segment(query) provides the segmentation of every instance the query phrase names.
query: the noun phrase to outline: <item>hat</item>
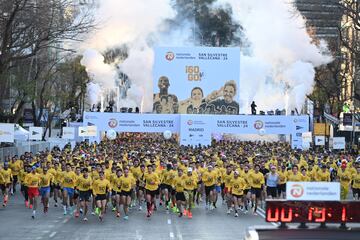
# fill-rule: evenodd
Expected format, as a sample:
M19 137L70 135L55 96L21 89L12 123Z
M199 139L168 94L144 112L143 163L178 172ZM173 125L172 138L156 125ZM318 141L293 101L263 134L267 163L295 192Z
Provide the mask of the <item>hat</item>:
M271 169L276 169L276 167L277 166L273 165L272 164Z
M239 171L236 170L234 173L238 175L239 175Z
M192 168L190 166L187 171L190 172L192 172Z

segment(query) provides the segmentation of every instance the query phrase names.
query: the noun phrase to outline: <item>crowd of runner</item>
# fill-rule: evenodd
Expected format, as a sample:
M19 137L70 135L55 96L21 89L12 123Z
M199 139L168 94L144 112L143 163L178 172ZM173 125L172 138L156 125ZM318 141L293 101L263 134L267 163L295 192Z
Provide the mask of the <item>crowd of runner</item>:
M45 215L49 210L51 199L51 207L62 207L64 215L70 214L87 222L89 214L96 215L102 221L105 215L112 213L128 221L130 209L144 210L149 219L160 206L167 212L173 212L180 217L193 218L193 208L204 207L205 211L211 211L225 203L227 207L227 213L238 217L240 212L256 214L258 206L264 204L264 200L270 198L286 198L286 181L339 181L341 188L341 199L347 199L351 190L352 200L360 200L360 160L354 156L338 153L292 150L287 143L276 142L272 143L260 142L230 142L226 141L214 142L210 147L180 147L175 140L165 140L161 135L149 134L123 134L114 141L105 140L98 144L80 143L73 149L68 148L42 152L36 154L28 153L7 159L0 167L0 184L4 209L19 186L24 199L25 207L32 209L32 218L36 218L36 210L41 207Z

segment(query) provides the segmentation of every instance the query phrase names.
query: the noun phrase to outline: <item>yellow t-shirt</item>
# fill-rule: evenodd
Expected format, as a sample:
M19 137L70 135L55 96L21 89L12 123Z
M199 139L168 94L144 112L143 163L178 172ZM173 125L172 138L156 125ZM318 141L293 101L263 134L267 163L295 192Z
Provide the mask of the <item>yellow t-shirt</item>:
M70 171L71 172L64 172L62 175L62 187L65 188L74 188L76 183L77 177L77 176L74 172Z
M217 182L217 172L213 171L209 172L210 171L205 171L202 176L202 180L205 186L207 186L207 187L215 185Z
M279 184L285 184L287 180L287 173L286 171L282 172L284 171L279 171L277 172L279 176Z
M244 194L244 190L246 186L246 183L244 179L240 177L235 178L234 176L231 181L231 190L232 194L234 194L238 196L240 196Z
M12 171L9 167L7 170L3 169L0 170L0 175L2 175L2 183L7 184L11 183L12 181Z
M324 172L321 170L317 172L316 179L318 181L322 181L329 182L330 180L330 173L328 171Z
M28 174L27 174L25 178L25 182L27 187L35 188L39 187L40 182L40 178L39 174L35 173L36 174L30 173Z
M51 173L47 172L46 174L41 174L40 177L40 183L39 187L48 187L50 186L50 182L52 182L54 178L54 177Z
M352 187L355 189L360 189L360 173L357 173L353 175L352 178L353 182Z
M351 172L347 170L343 171L344 170L339 170L337 175L338 175L340 182L340 183L342 187L347 187L347 189L350 185L350 181L351 183L352 176Z
M174 179L176 176L176 171L172 170L168 171L169 170L164 170L162 173L162 183L165 184L172 186L173 184Z
M158 185L160 184L160 180L158 175L155 173L147 173L144 175L145 183L145 189L149 190L150 191L154 191L158 189Z
M231 171L230 174L225 173L223 176L224 183L226 188L231 188L231 182L233 179L234 175Z
M135 185L136 183L135 179L131 176L130 175L126 177L125 175L121 177L121 191L129 192Z
M111 189L110 186L110 182L106 179L100 180L102 179L98 179L93 182L92 188L94 195L106 194Z
M292 182L299 182L303 181L303 177L302 174L298 173L295 175L295 174L291 172L291 173L288 174L287 181Z
M257 173L253 172L252 173L251 172L249 176L250 178L250 183L252 188L261 188L261 187L265 182L264 175L260 172Z
M197 176L194 174L190 175L192 176L184 175L184 177L183 177L185 184L184 189L190 191L191 191L197 188Z
M176 176L173 182L173 186L175 190L175 191L179 193L184 192L185 185L184 176Z
M84 176L81 176L77 178L76 184L76 188L80 191L89 191L91 189L92 185L92 179L89 177L85 178Z

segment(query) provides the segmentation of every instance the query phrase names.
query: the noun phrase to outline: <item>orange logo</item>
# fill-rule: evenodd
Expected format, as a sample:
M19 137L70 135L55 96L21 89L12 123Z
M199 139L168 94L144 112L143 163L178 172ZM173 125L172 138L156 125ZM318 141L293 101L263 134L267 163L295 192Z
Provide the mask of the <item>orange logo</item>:
M304 192L304 190L302 186L303 185L298 184L294 184L290 190L290 194L295 198L301 198L299 197L303 196Z
M116 128L118 124L118 121L116 119L112 118L110 120L109 118L108 126L111 128Z
M167 52L165 58L167 59L165 60L171 61L175 58L175 54L172 52Z

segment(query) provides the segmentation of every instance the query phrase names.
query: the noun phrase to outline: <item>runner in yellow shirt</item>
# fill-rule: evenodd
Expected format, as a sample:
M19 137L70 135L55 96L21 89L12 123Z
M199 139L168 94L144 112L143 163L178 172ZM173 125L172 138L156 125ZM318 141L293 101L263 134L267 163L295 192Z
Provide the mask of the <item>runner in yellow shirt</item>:
M31 173L27 174L25 178L25 182L28 188L28 195L30 202L30 203L32 206L33 211L32 215L32 219L34 219L36 214L37 204L37 197L39 196L39 192L38 190L40 182L40 177L36 172L36 168L34 165L31 169Z
M147 206L147 217L151 217L153 209L155 208L155 198L159 193L159 189L160 180L159 176L155 173L154 174L154 169L152 165L148 165L147 170L149 171L144 175L145 183L146 196Z
M186 200L184 192L185 184L182 167L178 169L178 174L175 178L173 182L173 186L175 190L176 194L176 201L177 207L179 210L179 217L182 217L185 212L186 214L186 210L183 211L183 206L184 208L186 204Z
M83 221L88 221L87 216L88 209L88 205L90 202L91 193L92 185L92 180L89 176L89 171L87 168L83 168L82 172L82 176L78 177L76 183L76 187L79 192L79 198L80 204L77 209L76 215L74 216L79 216L80 208L80 205L83 211Z
M327 168L325 164L324 163L321 167L321 168L320 172L319 170L316 176L317 178L316 180L320 182L330 182L330 173Z
M94 181L92 186L93 188L93 194L95 198L97 208L96 213L100 214L99 215L99 220L102 222L106 211L107 197L107 193L109 193L111 189L110 183L105 177L105 175L103 171L99 171L99 176L100 178Z
M50 172L49 174L47 167L44 167L43 170L42 174L40 174L40 186L39 184L40 190L41 198L43 205L45 215L48 211L49 203L50 191L50 187L52 180L53 182L54 177Z
M74 204L73 200L74 192L75 194L74 189L76 183L77 177L77 176L72 170L70 163L67 163L66 166L66 171L62 173L62 180L61 185L63 189L63 205L64 215L66 215L68 210L72 213L72 208ZM69 210L68 208L68 203L69 201L70 206Z
M197 184L198 180L196 174L197 173L193 173L193 170L190 166L187 170L187 174L183 176L185 185L184 188L184 192L186 201L186 205L185 214L186 215L191 219L192 218L192 214L191 209L194 203L194 194L197 188Z
M229 165L226 167L226 171L223 177L224 183L224 195L227 205L228 211L227 209L227 214L229 214L231 213L232 203L231 184L231 180L232 181L234 175L232 171L232 167L233 166Z
M4 166L1 170L0 168L0 187L2 191L3 197L3 207L6 207L8 202L8 197L9 191L11 187L13 177L12 176L12 172L7 161L6 163L5 161Z
M133 193L133 189L136 185L136 182L133 176L131 174L130 176L130 171L128 167L125 167L124 170L124 174L121 178L121 196L123 205L124 215L125 213L124 220L128 220L129 208L129 206L131 202L131 197Z
M235 217L238 217L238 212L240 209L240 207L244 207L242 201L244 193L244 190L246 186L246 183L244 179L238 176L240 175L238 171L236 170L233 175L233 177L230 183L231 189L231 193L233 198L232 201L234 204L235 213ZM229 211L228 214L230 213Z
M209 164L206 171L202 174L202 180L205 186L206 204L206 209L213 210L215 205L216 196L216 192L215 186L217 182L217 176L218 178L217 172L216 172L211 164Z
M254 215L257 215L256 211L257 211L258 202L261 200L261 196L263 187L265 182L264 176L260 171L259 173L260 167L257 163L254 167L254 172L250 173L249 177L250 177L251 188L252 198L252 203L254 206L253 211Z

